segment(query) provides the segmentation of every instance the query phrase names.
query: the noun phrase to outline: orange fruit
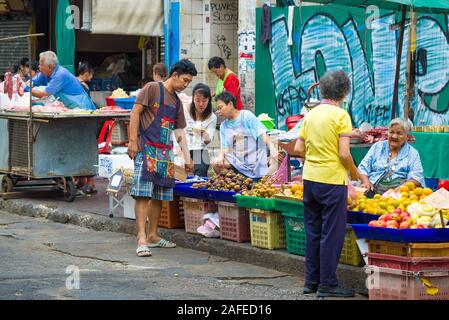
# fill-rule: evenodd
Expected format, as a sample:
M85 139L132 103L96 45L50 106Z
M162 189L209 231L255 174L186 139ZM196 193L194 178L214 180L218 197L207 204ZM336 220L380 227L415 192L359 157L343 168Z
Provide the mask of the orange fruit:
M410 191L408 187L409 186L403 185L402 185L399 190L401 193L405 193L406 192L408 193Z
M409 189L411 191L415 189L415 184L412 182L408 182L405 184Z
M413 189L413 193L417 196L421 196L423 193L423 188L420 187L416 188L414 191Z
M300 190L300 188L298 184L294 184L291 186L291 190L294 194L295 193Z
M423 194L428 196L429 195L433 193L432 189L428 188L424 188L423 190Z

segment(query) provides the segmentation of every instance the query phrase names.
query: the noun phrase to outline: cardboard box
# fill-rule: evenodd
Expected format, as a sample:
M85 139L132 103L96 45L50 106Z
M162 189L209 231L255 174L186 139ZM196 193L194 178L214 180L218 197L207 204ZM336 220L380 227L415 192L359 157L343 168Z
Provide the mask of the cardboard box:
M130 159L128 155L99 155L99 159L98 162L99 166L98 175L101 177L109 179L113 174L122 168L134 170L134 162Z

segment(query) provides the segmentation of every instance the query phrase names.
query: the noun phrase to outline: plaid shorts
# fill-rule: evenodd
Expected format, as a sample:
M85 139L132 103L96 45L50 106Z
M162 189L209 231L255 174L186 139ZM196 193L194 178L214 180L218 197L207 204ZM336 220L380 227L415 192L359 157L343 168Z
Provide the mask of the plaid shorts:
M156 200L167 201L173 201L173 188L164 187L156 185L153 182L144 180L142 178L142 171L144 156L142 152L138 152L136 156L134 163L134 173L132 185L131 196L136 197L151 198Z

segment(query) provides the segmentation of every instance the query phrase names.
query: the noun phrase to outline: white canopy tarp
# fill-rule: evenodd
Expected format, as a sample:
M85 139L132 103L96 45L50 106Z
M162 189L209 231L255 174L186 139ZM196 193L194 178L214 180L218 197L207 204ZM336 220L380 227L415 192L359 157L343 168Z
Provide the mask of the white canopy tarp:
M91 32L94 34L114 34L129 35L152 36L163 36L164 14L164 5L163 0L92 0L92 25Z

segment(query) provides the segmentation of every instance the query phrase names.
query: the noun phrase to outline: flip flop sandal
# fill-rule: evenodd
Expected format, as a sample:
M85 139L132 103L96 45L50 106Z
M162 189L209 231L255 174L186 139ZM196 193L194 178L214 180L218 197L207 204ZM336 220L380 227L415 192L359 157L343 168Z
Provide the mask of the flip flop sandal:
M138 257L151 257L152 255L152 254L148 246L146 245L140 245L142 246L138 246L136 250L136 253Z
M148 246L150 248L157 248L155 247L164 248L175 248L176 246L176 244L170 241L163 239L162 238L159 242L155 243L148 243L147 247Z

